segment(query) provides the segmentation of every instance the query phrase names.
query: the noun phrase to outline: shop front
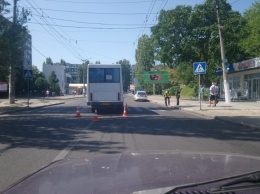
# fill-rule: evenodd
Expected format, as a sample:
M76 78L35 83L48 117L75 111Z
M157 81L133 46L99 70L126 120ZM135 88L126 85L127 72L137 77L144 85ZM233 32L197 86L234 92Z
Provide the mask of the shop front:
M230 92L230 96L232 100L251 100L255 101L260 100L260 57L259 57L257 58L256 58L240 62L232 64L233 71L229 72L228 75L229 86ZM221 92L221 97L224 98L223 89L223 80L221 75L221 78L220 82L222 94Z

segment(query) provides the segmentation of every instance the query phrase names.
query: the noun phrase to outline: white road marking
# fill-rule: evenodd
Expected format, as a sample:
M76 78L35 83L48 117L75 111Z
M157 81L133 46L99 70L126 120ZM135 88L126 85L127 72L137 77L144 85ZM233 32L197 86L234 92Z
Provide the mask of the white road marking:
M73 148L74 147L76 146L80 139L79 137L78 139L77 139L72 142L64 149L54 158L53 162L55 161L64 159ZM83 130L79 135L80 138L82 136L84 131L89 129L92 126L93 122L90 122L88 126L84 129Z

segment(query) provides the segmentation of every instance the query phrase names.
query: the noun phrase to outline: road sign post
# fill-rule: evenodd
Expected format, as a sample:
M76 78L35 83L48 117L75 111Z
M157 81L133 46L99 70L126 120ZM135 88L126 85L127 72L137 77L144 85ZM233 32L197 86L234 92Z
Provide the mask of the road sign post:
M28 89L27 94L27 104L29 108L29 79L33 77L33 70L31 69L24 69L24 78L27 79L27 84L28 88L27 91Z
M206 62L195 62L193 65L194 73L195 75L199 75L199 95L200 109L201 111L201 96L200 91L201 79L200 75L202 74L206 74Z

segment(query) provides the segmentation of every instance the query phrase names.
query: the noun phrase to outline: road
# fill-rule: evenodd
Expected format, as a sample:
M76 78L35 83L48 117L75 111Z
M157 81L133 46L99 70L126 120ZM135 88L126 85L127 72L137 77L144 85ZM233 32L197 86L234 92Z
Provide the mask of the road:
M84 98L67 100L65 104L54 106L28 110L0 116L0 170L1 174L0 179L0 191L4 188L22 177L56 160L67 158L82 158L89 157L99 154L120 153L124 151L143 151L152 150L156 151L161 150L199 152L214 152L244 154L255 156L260 156L260 133L256 131L240 126L228 123L218 121L169 107L165 107L151 102L134 102L132 96L125 96L128 107L128 117L122 117L122 114L106 113L102 113L98 114L99 122L92 122L94 115L87 106ZM80 111L81 117L76 117L76 112L78 106Z

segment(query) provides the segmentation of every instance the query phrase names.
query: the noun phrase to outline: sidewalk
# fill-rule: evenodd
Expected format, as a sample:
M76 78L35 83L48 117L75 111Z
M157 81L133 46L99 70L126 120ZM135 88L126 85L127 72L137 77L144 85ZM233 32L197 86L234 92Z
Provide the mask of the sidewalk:
M55 97L35 98L29 99L29 107L28 104L28 99L24 98L19 98L15 100L15 104L10 105L8 99L0 99L0 115L2 114L19 111L22 110L47 106L50 106L60 104L64 104L66 99L80 98L84 98L84 96L82 95L67 95L63 96L59 96Z
M187 111L207 117L215 118L216 119L234 123L247 127L254 129L260 129L260 101L256 102L248 101L239 101L227 103L223 101L219 102L216 107L208 107L208 101L202 101L200 110L200 102L197 100L186 100L180 99L180 105L176 107L176 100L173 96L171 99L171 106L175 108L179 108L180 110ZM159 95L149 95L148 99L165 107L163 96Z

